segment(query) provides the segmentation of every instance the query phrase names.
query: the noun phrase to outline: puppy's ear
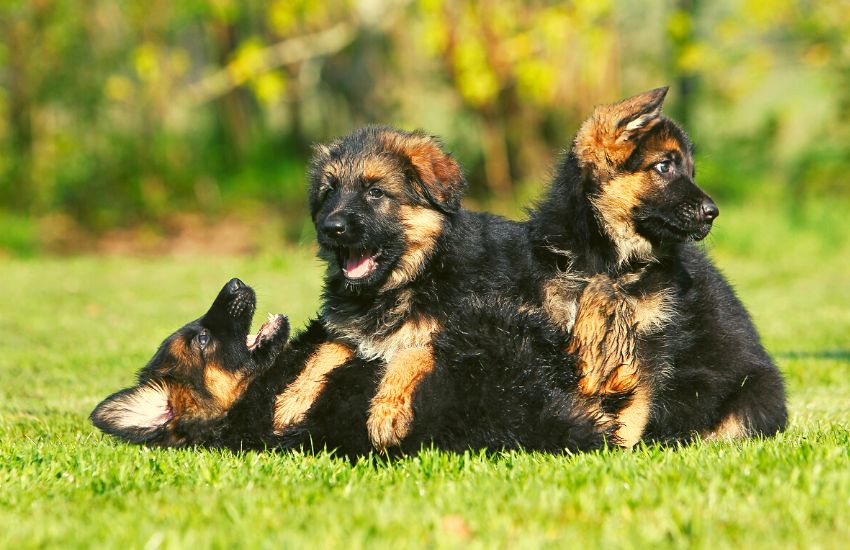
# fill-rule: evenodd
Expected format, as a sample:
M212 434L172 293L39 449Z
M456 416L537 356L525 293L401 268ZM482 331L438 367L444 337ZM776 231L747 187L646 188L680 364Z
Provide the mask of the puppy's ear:
M132 443L145 443L160 433L173 415L167 388L163 385L152 383L146 383L114 393L100 403L89 416L95 426L104 432Z
M332 144L314 143L311 148L313 156L315 160L325 160L330 157Z
M626 141L654 126L660 116L662 104L667 93L669 87L661 87L631 97L611 106L612 116L618 118L616 125L618 131L617 138L618 142Z
M439 140L420 131L410 133L393 131L387 131L382 136L385 147L406 159L422 186L422 191L427 199L444 212L454 212L458 210L467 185L459 165L451 155L444 151Z
M574 148L580 163L593 170L601 179L610 176L610 172L626 161L633 150L639 137L657 124L661 119L661 107L669 87L660 87L628 98L613 104L598 106L591 117L584 122L575 139Z

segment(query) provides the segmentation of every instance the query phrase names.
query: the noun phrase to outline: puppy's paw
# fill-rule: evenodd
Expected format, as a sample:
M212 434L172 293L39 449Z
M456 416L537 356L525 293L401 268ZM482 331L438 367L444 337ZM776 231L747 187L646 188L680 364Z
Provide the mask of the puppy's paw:
M652 405L651 393L646 385L636 385L633 389L628 403L617 413L617 427L615 433L620 445L625 448L632 448L639 442L649 421Z
M414 418L413 407L414 393L421 380L435 368L431 345L402 350L388 363L377 392L371 403L367 428L373 446L380 451L399 445L408 434Z
M388 402L376 398L372 404L367 425L368 434L373 445L378 451L383 451L388 448L398 446L408 433L413 419L413 413L409 402Z
M289 392L285 392L275 396L273 419L273 430L274 434L280 436L289 428L294 426L303 421L312 402L303 396Z

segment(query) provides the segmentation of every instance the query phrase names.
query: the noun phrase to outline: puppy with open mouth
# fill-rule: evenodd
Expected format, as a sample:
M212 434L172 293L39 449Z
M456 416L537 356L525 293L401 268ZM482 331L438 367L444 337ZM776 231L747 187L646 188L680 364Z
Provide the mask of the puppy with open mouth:
M469 212L459 207L466 184L459 166L435 138L420 132L405 132L384 127L366 127L327 145L318 146L311 166L310 206L322 257L327 264L321 319L330 341L318 349L315 360L299 374L298 379L277 398L275 424L281 432L303 420L310 404L321 392L329 373L351 356L382 361L384 370L370 404L367 426L371 442L378 450L398 446L408 433L413 419L413 400L418 386L435 368L433 340L461 311L461 302L471 297L509 297L527 303L535 293L528 235L523 225L488 214Z
M465 185L459 166L432 136L370 126L316 150L311 172L310 203L322 257L327 264L321 315L290 342L271 367L251 370L251 378L227 384L219 377L207 378L198 374L207 370L206 354L175 353L158 369L145 369L139 387L149 387L147 372L157 373L155 380L167 380L175 360L182 360L188 375L173 382L174 389L156 394L159 403L174 403L171 394L218 395L223 387L227 399L215 399L216 407L181 407L164 422L138 411L143 401L117 394L101 404L91 416L97 427L131 441L170 445L199 443L237 448L331 448L351 457L377 450L415 452L424 444L452 450L522 448L562 452L601 448L612 438L611 426L577 390L578 379L569 362L564 335L527 305L536 293L527 227L489 214L464 211L459 205ZM243 357L236 353L223 356L214 371L244 371L223 360ZM190 340L205 321L185 326L186 338L173 336L174 341ZM229 331L244 341L247 328ZM151 436L132 438L138 428ZM139 418L155 425L137 428Z
M762 347L757 332L741 302L710 261L692 243L706 238L720 209L696 183L692 144L683 130L660 112L667 88L659 88L598 109L581 127L544 199L532 211L528 222L515 222L458 208L459 170L452 159L425 138L384 129L365 129L318 150L311 177L311 207L323 256L329 264L322 319L330 334L347 344L360 356L380 359L387 364L367 421L372 442L379 449L400 444L413 419L412 395L434 366L431 344L433 336L460 313L453 305L472 295L490 301L503 295L517 300L527 309L540 309L571 338L568 350L576 360L582 393L597 404L616 429L614 441L629 448L643 438L682 441L703 437L744 437L774 434L784 429L787 418L783 378Z

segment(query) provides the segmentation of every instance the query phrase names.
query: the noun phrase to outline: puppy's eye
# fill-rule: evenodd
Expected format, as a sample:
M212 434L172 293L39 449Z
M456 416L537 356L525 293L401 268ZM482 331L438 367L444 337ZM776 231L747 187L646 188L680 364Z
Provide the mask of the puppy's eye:
M655 170L659 173L662 174L668 173L671 167L670 161L662 161L654 165Z
M383 190L379 188L375 187L373 187L368 190L367 194L369 198L378 199L378 198L382 198L385 194Z
M209 344L210 338L209 332L204 328L196 337L199 346L202 350Z
M338 182L336 178L332 176L327 176L325 181L325 185L324 185L326 193L332 193L336 191L338 184Z

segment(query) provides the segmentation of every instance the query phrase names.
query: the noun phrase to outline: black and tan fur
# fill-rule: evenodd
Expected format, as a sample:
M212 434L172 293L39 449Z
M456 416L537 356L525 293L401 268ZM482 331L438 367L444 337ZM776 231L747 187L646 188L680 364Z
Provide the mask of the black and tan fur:
M369 126L317 150L311 177L311 211L317 230L321 256L327 263L321 318L295 337L269 370L250 385L220 421L229 428L207 443L243 447L318 445L353 455L373 450L415 450L424 443L450 449L519 447L562 451L597 448L611 437L611 423L602 417L594 403L578 394L575 370L569 363L564 336L530 306L537 292L527 226L491 215L460 210L459 203L465 184L458 166L431 136Z
M383 361L352 356L345 361L346 349L329 346L329 334L316 322L297 336L271 366L269 360L285 346L286 324L280 315L261 329L257 342L249 347L245 342L253 306L253 292L240 282L227 285L207 315L187 325L168 338L141 373L138 385L110 396L92 412L92 420L101 430L131 442L162 446L202 445L234 449L328 449L353 459L374 450L367 427L371 403L386 375ZM416 452L425 445L453 451L519 449L565 452L602 448L613 433L591 404L577 392L578 379L565 354L566 337L542 317L504 299L495 304L471 298L459 304L458 314L434 337L430 350L431 371L411 392L411 408L417 415L404 439L391 452ZM288 392L312 399L307 414L280 431L275 403ZM334 366L321 374L321 391L305 390L295 380L317 360Z
M682 129L659 112L667 89L662 87L612 105L601 105L581 127L544 200L533 210L530 222L538 264L550 274L544 277L544 307L572 336L569 350L576 355L583 391L615 406L621 441L628 446L641 439L684 440L700 436L773 434L785 427L786 411L782 378L762 347L747 313L721 275L693 242L705 237L718 213L716 205L694 182L695 174L691 144ZM623 403L623 392L632 395Z
M311 173L310 203L323 259L328 263L321 320L334 344L346 344L359 358L382 361L384 370L371 404L367 425L372 443L379 449L398 446L408 432L413 418L413 398L418 385L435 369L433 341L446 322L456 317L459 300L473 296L499 295L506 292L523 300L533 293L526 233L517 225L487 214L470 213L458 207L466 185L459 166L434 138L418 132L409 133L382 127L367 127L317 150ZM351 258L374 258L374 267L367 275L352 279L344 268ZM324 361L315 361L296 380L325 378L330 367ZM513 262L512 253L519 258L514 269L505 269ZM286 407L288 402L283 394L277 407ZM284 423L277 431L285 430L292 423ZM520 248L509 253L512 244Z
M91 414L91 421L103 431L132 442L164 446L184 446L216 441L225 430L227 414L257 378L269 369L286 345L289 334L289 324L283 315L272 316L249 346L246 341L256 302L254 291L236 278L224 285L206 315L185 325L166 339L146 366L139 372L137 384L110 396L100 403Z
M746 312L708 260L688 241L704 238L717 209L694 183L690 143L682 130L659 113L664 90L656 90L598 110L581 128L545 199L533 210L530 221L521 223L458 208L465 185L458 166L433 137L378 127L366 127L317 150L311 172L310 205L323 258L327 263L321 318L297 336L266 373L254 381L226 414L230 446L318 444L356 455L374 448L411 450L428 441L451 449L465 446L594 449L604 438L628 446L643 438L683 441L702 436L770 434L785 426L783 381L762 348ZM666 161L676 178L656 168Z

